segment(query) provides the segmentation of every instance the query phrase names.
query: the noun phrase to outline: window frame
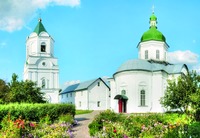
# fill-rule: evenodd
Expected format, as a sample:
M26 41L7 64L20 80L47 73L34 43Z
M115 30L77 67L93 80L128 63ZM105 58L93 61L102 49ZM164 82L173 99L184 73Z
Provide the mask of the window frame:
M97 101L97 107L100 107L101 106L101 102L99 101Z
M46 88L46 81L43 77L42 81L42 85L41 88L44 89Z
M148 59L148 50L145 50L145 59Z
M158 50L156 50L156 59L158 59L159 61L160 57L160 51Z
M42 42L40 46L40 51L42 52L46 52L46 43L44 42Z
M140 92L140 106L146 106L146 92L143 88Z

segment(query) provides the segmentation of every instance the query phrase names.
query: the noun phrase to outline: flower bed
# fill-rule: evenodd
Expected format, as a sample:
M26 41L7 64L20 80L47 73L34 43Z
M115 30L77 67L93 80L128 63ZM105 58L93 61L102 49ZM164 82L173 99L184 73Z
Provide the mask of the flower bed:
M91 124L89 124L89 129L91 137L92 136L108 138L114 137L125 138L168 138L179 137L186 138L191 136L192 137L200 137L200 123L198 122L192 122L192 120L187 115L183 114L177 114L173 113L169 114L151 114L153 113L145 114L133 114L127 115L117 114L109 110L108 110L101 113L97 116L95 118Z
M11 137L12 138L56 138L72 138L73 136L71 129L72 128L73 120L73 116L69 115L61 115L58 120L52 123L49 116L47 116L43 118L40 119L40 122L36 123L36 122L29 121L19 118L13 121L9 115L3 118L2 123L1 121L0 137L3 138Z

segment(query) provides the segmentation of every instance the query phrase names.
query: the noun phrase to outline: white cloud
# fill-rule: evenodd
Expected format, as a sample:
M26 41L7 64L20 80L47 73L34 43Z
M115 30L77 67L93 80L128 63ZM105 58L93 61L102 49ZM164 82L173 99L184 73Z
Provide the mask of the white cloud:
M0 30L9 31L7 32L12 32L16 30L20 30L25 24L26 21L31 18L38 9L43 9L51 5L52 6L69 6L73 7L81 5L80 4L80 0L3 0L5 1L0 1Z
M193 65L198 63L198 56L199 58L198 54L194 53L189 50L185 50L187 51L179 51L169 52L168 55L168 61L171 63L179 64L180 63L184 63L189 65Z

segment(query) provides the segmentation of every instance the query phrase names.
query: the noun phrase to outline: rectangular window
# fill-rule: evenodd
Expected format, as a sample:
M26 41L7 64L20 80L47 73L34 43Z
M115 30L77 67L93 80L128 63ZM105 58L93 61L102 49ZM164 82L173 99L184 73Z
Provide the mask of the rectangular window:
M100 107L100 101L97 102L97 107Z
M148 50L145 50L145 59L148 59Z
M100 82L98 82L98 86L100 86Z
M72 93L70 93L70 97L72 97Z
M156 59L160 59L160 51L158 50L156 50Z
M45 45L41 45L41 52L46 52L46 46Z
M140 106L145 106L145 91L143 90L141 90L140 95Z
M79 107L81 107L81 101L79 101Z
M68 97L68 93L67 92L66 97Z

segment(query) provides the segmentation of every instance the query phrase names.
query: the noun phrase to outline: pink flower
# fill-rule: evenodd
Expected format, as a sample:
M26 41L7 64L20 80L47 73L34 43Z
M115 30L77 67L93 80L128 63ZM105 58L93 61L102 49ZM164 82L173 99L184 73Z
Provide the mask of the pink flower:
M30 121L30 125L29 123L30 127L35 127L35 124L31 122Z

